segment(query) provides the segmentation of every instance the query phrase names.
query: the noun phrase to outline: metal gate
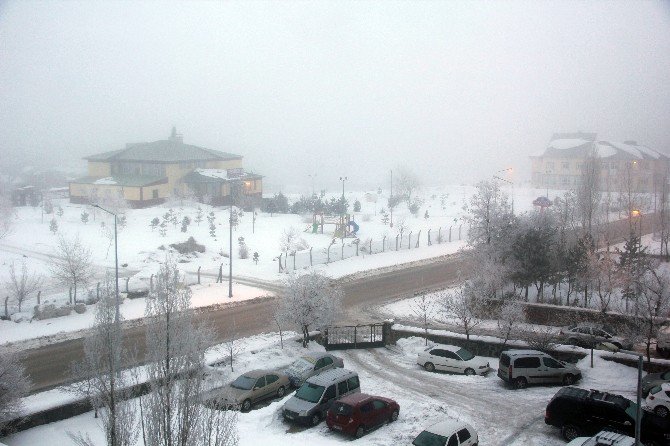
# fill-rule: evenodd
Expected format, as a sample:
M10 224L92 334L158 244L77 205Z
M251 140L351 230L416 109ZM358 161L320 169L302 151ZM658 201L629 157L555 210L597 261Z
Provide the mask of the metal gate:
M333 326L328 328L325 334L324 345L326 350L366 348L377 347L383 347L385 344L384 332L382 323L367 324L352 326Z

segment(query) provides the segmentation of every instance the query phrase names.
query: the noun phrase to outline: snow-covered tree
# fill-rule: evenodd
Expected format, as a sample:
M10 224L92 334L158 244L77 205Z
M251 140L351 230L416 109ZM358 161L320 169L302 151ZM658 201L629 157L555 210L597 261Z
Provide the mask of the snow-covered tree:
M354 212L360 212L361 210L361 204L359 200L357 198L354 202L353 209Z
M51 264L51 272L54 278L60 283L65 286L73 288L74 294L74 301L76 302L78 287L87 284L93 275L93 271L90 250L81 243L78 237L70 240L60 235Z
M584 231L594 237L594 226L598 224L600 215L598 211L602 195L600 188L600 159L597 153L592 153L586 158L582 164L582 173L580 177L579 185L576 190L576 197L577 211L581 221L581 226Z
M28 393L30 389L30 382L27 376L23 365L18 354L8 351L0 354L0 431L7 429L9 422L17 418L23 414L23 405L22 400Z
M511 212L511 207L507 195L501 191L497 182L484 181L477 184L475 193L464 207L466 214L465 220L470 226L468 233L468 244L473 247L486 246L495 244L506 239L513 225L513 216Z
M637 298L634 305L634 312L639 323L639 332L644 340L646 350L647 362L650 362L650 355L651 345L656 336L659 328L664 324L670 308L670 273L666 270L661 271L657 268L651 268L645 273L641 279L641 293Z
M56 219L54 218L53 218L50 220L49 229L53 234L56 234L58 231L58 223Z
M94 327L91 334L84 339L84 360L75 364L74 371L77 376L85 376L86 379L73 385L74 391L88 398L96 412L100 414L107 444L111 446L130 446L138 441L138 417L134 403L123 401L131 396L128 389L131 384L128 374L122 373L122 365L129 361L128 354L123 348L122 330L116 323L116 293L113 278L109 273L101 289L101 296L96 306ZM69 435L80 445L93 445L89 438L79 433Z
M184 216L182 220L181 227L181 232L187 232L189 226L191 222L190 218L188 216Z
M87 224L89 220L89 214L87 211L83 210L81 214L80 218L82 222L82 223Z
M203 211L201 207L199 206L198 206L196 215L194 219L195 223L199 226L200 222L204 221L203 220Z
M278 319L296 326L303 337L303 346L308 347L310 329L323 329L333 323L341 306L342 290L331 284L329 278L317 272L313 271L302 276L290 275L286 281L285 289L280 298L280 303L278 307Z
M154 288L150 293L145 312L148 322L146 331L147 353L146 358L148 362L146 368L151 391L140 399L143 416L143 440L146 445L175 446L203 445L230 446L237 444L236 417L231 411L210 409L202 404L200 397L203 390L204 377L201 372L205 364L204 354L211 336L210 330L195 320L191 311L191 290L184 284L175 262L169 258L160 268Z
M18 312L22 311L22 305L28 297L28 296L37 291L38 291L42 284L42 277L35 273L29 273L25 260L21 265L20 271L17 271L14 263L10 264L9 269L9 280L5 283L6 291L16 303L18 307Z
M417 174L405 167L401 167L397 169L397 195L401 197L409 206L412 202L412 195L418 191L421 185L420 177Z
M479 316L482 303L480 298L473 291L470 284L466 283L463 287L457 289L451 292L442 291L437 293L437 298L436 302L440 305L442 313L449 319L453 319L456 324L464 329L468 341L471 332L473 328L480 324L481 320Z
M428 328L429 324L436 312L435 302L433 300L427 293L423 293L418 296L416 296L410 306L411 311L420 319L422 327L424 328L425 345L428 345Z
M63 206L58 205L56 209L56 214L60 219L64 215L64 211L62 207Z
M153 232L157 226L158 227L160 224L160 219L157 217L155 217L151 220L150 225L150 226Z
M525 310L523 305L518 301L514 299L506 299L499 308L497 316L497 330L500 337L504 340L503 345L506 345L507 342L521 333L521 329L520 325L526 321Z
M13 207L12 202L9 197L4 194L0 194L0 240L9 233L15 215Z

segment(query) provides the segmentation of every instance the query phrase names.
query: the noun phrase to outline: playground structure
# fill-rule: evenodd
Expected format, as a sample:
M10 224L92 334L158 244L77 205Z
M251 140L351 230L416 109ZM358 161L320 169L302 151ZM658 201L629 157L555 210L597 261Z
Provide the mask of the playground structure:
M324 227L327 225L334 225L333 237L338 238L356 237L356 234L359 229L359 225L354 221L352 215L348 214L336 215L337 216L327 215L320 213L315 213L313 216L313 221L311 227L311 232L324 234ZM305 232L309 232L310 228L307 228Z

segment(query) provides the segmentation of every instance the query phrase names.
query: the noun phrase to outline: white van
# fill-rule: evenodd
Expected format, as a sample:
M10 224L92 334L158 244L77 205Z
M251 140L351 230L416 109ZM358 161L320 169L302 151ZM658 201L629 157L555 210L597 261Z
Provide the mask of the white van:
M284 405L282 409L283 418L289 421L316 425L323 419L334 401L348 394L360 392L360 385L358 373L337 367L307 379L290 399Z
M498 377L511 384L518 389L524 388L529 384L542 384L557 383L565 385L571 385L581 378L581 371L574 365L557 360L545 353L533 350L508 350L502 352L499 360Z

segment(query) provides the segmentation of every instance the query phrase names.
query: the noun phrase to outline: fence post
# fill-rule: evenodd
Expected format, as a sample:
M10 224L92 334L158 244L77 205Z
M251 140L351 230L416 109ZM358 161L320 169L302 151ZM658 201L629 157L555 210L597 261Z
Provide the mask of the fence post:
M201 284L201 277L200 273L201 269L201 266L199 266L197 272L197 278L198 284Z
M293 256L293 268L295 272L296 269L296 251L294 251L290 254Z
M442 243L441 228L442 227L439 227L438 232L438 244L441 244Z
M8 304L9 296L6 296L5 301L4 299L4 304L5 316L8 320L9 319L8 308Z
M384 235L383 239L382 252L385 252L385 245L386 235Z
M355 242L356 248L356 256L359 256L359 242Z
M358 348L357 347L357 328L358 327L354 326L354 349Z
M129 283L130 277L127 277L126 279L125 288L125 292L128 293L129 293Z
M343 258L344 244L344 239L342 239L341 248L341 260L343 260L344 256Z
M313 266L313 264L312 251L313 247L310 247L309 253L310 259L310 266Z
M427 242L428 246L431 246L432 245L430 236L431 232L431 229L429 229L427 235Z
M150 292L153 292L153 281L154 275L153 273L150 277Z
M421 230L420 230L417 236L417 240L415 248L416 247L417 249L420 245L420 238Z
M72 304L72 287L70 287L69 290L69 303Z
M412 232L411 230L408 236L408 249L411 249L411 240Z
M280 253L279 258L278 256L279 269L279 273L283 272L282 271L282 257L283 253Z
M370 239L369 242L369 253L371 256L372 252L372 239Z
M400 234L396 235L395 243L396 251L398 251L398 239L399 235Z
M41 291L42 290L38 291L37 296L37 304L40 305L41 297Z
M452 226L450 226L449 229L449 236L448 241L451 242L452 236Z
M459 236L459 242L461 239L461 231L462 225L463 224L459 225L459 233L458 238Z
M332 245L332 244L333 243L329 244L327 251L327 264L329 264L330 260L330 249Z

